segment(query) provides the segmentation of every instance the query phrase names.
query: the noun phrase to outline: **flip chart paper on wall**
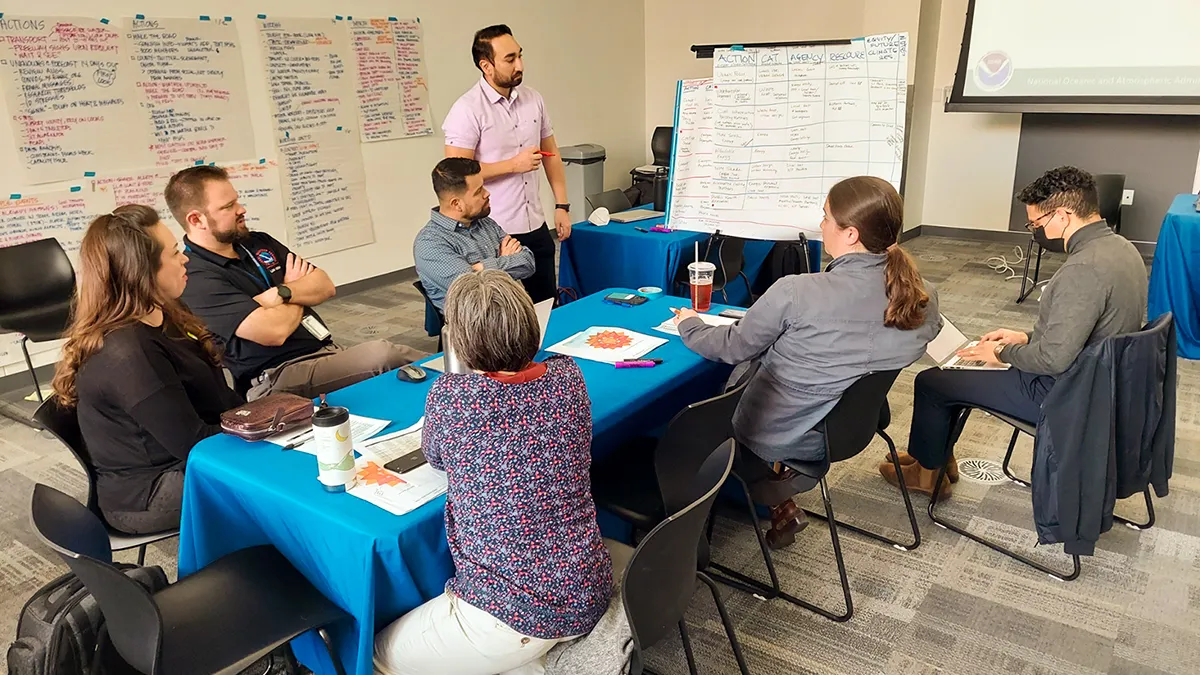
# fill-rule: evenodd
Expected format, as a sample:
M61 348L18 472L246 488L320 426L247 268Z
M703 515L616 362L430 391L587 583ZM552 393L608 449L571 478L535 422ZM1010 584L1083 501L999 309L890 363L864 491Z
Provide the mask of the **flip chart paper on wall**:
M154 135L153 149L159 166L181 166L197 161L225 161L254 152L254 138L248 107L241 47L235 23L219 18L210 20L171 18L132 19L128 36L132 57L137 65L137 83L145 111L150 117Z
M673 227L761 239L793 239L802 231L809 239L819 239L824 199L830 187L844 178L860 175L878 176L899 187L903 163L906 101L907 33L898 33L855 39L848 45L821 45L749 49L727 49L715 51L712 96L713 121L711 170L706 173L694 164L672 172L672 197L688 180L698 184L684 189L704 208L702 178L708 183L712 212L695 215L671 212L670 221ZM679 106L681 119L688 103L681 85ZM676 140L676 153L684 138Z
M299 135L353 128L356 120L355 103L354 65L348 61L353 57L350 33L346 22L334 19L298 18L271 18L258 20L259 34L264 56L265 74L277 144Z
M344 130L340 132L316 133L293 138L279 145L285 208L289 230L289 246L305 258L373 243L373 227L366 194L365 171L356 134Z
M392 22L396 51L397 75L401 90L404 119L404 135L409 136L429 135L433 133L433 128L429 103L428 80L425 67L423 35L423 30L419 21L414 19L400 19Z
M675 136L672 156L670 197L667 210L668 223L672 228L712 232L719 226L712 208L712 169L714 111L712 103L713 82L711 78L679 81L677 92L677 105L675 123Z
M136 64L129 59L123 22L71 17L5 17L0 32L0 75L19 158L26 171L27 183L36 184L82 178L87 171L113 171L152 164L150 124L138 104Z
M414 19L351 19L350 26L358 75L357 93L362 142L397 139L433 133L424 60L423 32L420 22Z

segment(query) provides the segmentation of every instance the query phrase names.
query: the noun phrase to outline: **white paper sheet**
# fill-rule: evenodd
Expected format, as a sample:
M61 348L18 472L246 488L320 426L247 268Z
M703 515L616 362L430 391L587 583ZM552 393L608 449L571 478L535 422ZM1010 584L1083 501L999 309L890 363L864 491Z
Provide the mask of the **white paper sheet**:
M712 326L722 326L734 324L738 319L709 314L700 314L699 317L705 324ZM667 319L662 323L655 327L654 330L672 335L678 336L679 332L677 327L674 323L674 316Z
M445 493L447 489L446 475L426 464L402 475L386 470L378 463L364 457L356 461L356 485L348 490L348 494L364 500L396 515L403 515Z
M422 433L418 431L396 436L389 434L387 439L357 448L362 457L374 461L381 466L421 448Z
M665 343L666 339L646 335L615 327L592 327L576 334L548 348L546 351L610 364L622 360L640 358Z
M364 417L352 414L350 415L351 437L356 450L363 443L375 436L391 423L387 420ZM311 434L311 427L301 432L287 432L268 438L267 441L283 447L296 440L301 441L292 449L316 456L316 440ZM304 434L308 434L307 439Z

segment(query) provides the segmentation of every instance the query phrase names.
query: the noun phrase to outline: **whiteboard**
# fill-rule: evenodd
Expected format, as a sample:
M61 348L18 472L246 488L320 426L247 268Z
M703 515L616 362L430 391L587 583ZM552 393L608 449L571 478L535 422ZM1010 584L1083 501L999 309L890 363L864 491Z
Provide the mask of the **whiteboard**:
M770 240L796 239L799 233L819 241L824 199L833 184L850 176L869 175L884 178L898 188L903 169L908 53L906 32L853 39L849 44L718 50L714 55L713 79L681 81L678 88L667 219L672 228Z

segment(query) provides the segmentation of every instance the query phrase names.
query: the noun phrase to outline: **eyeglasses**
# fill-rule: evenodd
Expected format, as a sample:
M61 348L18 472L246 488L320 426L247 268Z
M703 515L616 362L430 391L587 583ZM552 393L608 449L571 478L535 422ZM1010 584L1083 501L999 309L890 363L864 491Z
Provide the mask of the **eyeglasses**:
M1032 231L1040 226L1040 221L1048 217L1055 215L1058 211L1058 208L1045 213L1038 217L1025 223L1025 227L1028 231ZM1066 210L1065 213L1069 215L1072 211Z

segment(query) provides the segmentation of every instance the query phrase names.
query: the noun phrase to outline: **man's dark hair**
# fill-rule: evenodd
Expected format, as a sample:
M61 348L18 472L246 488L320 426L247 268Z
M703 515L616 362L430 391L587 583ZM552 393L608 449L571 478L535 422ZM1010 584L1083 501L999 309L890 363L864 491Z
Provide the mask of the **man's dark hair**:
M483 28L475 33L472 46L473 65L482 72L480 61L485 60L494 63L494 53L491 43L493 39L506 35L512 36L512 30L505 24L498 24Z
M467 177L481 173L481 167L478 161L468 158L456 157L442 159L432 171L432 178L433 188L439 200L445 198L459 195L465 190Z
M182 228L187 229L186 214L192 210L203 210L205 185L210 181L229 181L227 170L217 166L200 165L184 169L174 174L169 180L164 193L166 205Z
M1085 218L1098 213L1098 198L1095 180L1091 174L1073 166L1062 166L1048 171L1021 190L1016 197L1019 202L1028 205L1033 205L1044 212L1059 208L1063 208L1073 211L1078 217Z

